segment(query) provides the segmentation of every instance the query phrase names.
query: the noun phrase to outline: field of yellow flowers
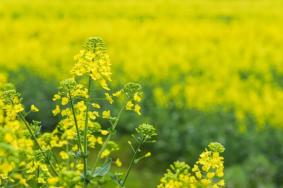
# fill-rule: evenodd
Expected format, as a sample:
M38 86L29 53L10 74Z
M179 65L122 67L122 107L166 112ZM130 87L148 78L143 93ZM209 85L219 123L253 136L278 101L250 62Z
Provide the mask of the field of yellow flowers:
M79 0L62 1L2 0L0 4L0 72L20 90L24 98L23 102L27 107L34 103L42 110L27 117L28 122L34 119L43 121L44 130L51 130L59 120L53 117L51 113L41 112L55 107L53 103L48 101L56 92L57 82L67 77L74 64L74 56L81 48L82 41L91 36L101 36L105 41L112 65L112 86L116 89L130 81L139 82L143 86L145 99L141 105L142 116L137 121L130 116L123 116L119 137L127 137L135 128L136 124L131 122L152 122L157 127L158 137L156 144L149 146L153 154L152 160L145 162L145 169L162 174L169 164L178 159L192 162L196 161L203 148L213 141L223 143L226 149L224 154L227 167L225 175L227 185L231 187L257 187L261 185L268 187L282 186L283 149L283 54L283 0L260 0L256 1L236 0L204 0L194 1L158 0L126 1L105 0L101 1ZM127 152L121 152L125 160L129 157ZM235 172L240 176L234 177ZM160 178L156 176L153 181Z

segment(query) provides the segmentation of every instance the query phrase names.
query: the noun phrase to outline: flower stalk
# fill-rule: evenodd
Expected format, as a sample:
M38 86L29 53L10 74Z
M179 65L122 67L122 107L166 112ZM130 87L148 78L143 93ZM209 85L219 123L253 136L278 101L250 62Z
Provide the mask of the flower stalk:
M105 141L99 151L96 157L94 164L93 169L95 169L100 158L102 153L105 149L107 145L111 139L114 133L120 119L121 115L124 110L125 106L124 108L124 105L123 105L118 114L116 118L114 123L112 124L111 129Z
M123 181L122 182L121 188L122 187L124 187L127 179L133 166L135 161L137 157L137 155L141 150L141 146L143 145L144 141L140 142L135 150L132 151L134 152L128 168L125 176Z
M34 135L29 123L26 121L22 113L19 113L19 117L24 123L29 132L29 133L31 136L33 140L41 152L43 156L45 159L45 160L49 165L53 173L57 176L58 176L58 174L53 164L47 156L39 143L35 135Z
M87 140L88 132L89 113L90 103L91 94L91 90L92 80L90 76L89 75L88 82L88 92L87 107L85 116L85 120L84 135L84 153L83 157L84 163L84 188L86 188L88 184L87 174L88 164L88 144Z
M69 92L69 96L71 108L72 113L76 129L77 135L77 139L78 139L77 143L79 151L82 153L83 151L81 143L80 133L78 125L78 123L76 115L74 108L74 103L70 90Z

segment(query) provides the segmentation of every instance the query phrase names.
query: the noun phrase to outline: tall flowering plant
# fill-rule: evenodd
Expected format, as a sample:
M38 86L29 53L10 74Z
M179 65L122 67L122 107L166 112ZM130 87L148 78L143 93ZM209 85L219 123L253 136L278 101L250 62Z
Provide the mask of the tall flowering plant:
M110 181L114 181L118 187L125 187L126 182L133 165L142 159L150 156L150 153L142 152L143 145L155 141L156 132L154 127L149 124L143 124L137 127L136 134L133 135L136 143L129 142L133 151L133 155L126 172L114 172L110 169L112 165L122 166L122 161L118 158L113 158L111 154L120 148L112 139L120 120L121 115L126 111L132 111L141 116L141 109L140 104L143 95L142 88L138 83L128 83L124 87L117 91L110 90L111 74L111 64L103 40L97 37L93 37L88 39L83 48L74 58L75 64L71 71L71 78L62 81L57 92L52 99L56 104L52 112L54 116L58 116L60 120L55 129L51 132L42 133L40 128L41 124L35 121L31 122L26 121L26 116L30 113L35 113L40 110L33 104L27 112L24 108L21 96L12 85L2 83L0 97L0 122L1 126L0 137L1 144L0 153L0 185L6 187L18 186L23 187L87 187L100 186ZM115 102L120 105L120 109L117 113L112 106ZM102 125L101 122L106 122L107 125Z

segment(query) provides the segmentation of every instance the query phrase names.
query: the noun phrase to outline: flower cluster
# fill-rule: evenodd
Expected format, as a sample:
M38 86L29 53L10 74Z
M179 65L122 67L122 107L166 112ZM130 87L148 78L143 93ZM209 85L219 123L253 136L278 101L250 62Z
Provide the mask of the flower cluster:
M137 129L136 127L136 131L139 135L138 139L139 137L139 139L147 141L150 140L154 141L153 137L154 138L157 135L156 130L152 125L144 123L145 124L141 124Z
M21 115L24 109L21 103L21 98L20 94L16 91L12 85L2 82L0 85L0 151L0 185L4 187L9 186L9 182L14 182L15 185L23 186L27 186L27 181L34 178L35 174L31 173L28 165L35 160L35 152L33 149L33 143L32 139L28 135L28 131L25 126L18 119Z
M92 37L87 40L87 41L83 50L81 50L79 54L74 57L74 58L76 62L71 72L74 76L81 76L86 74L92 78L93 80L98 81L101 87L106 90L110 90L107 83L109 81L111 81L111 70L110 65L111 65L109 57L107 53L106 52L106 48L104 43L102 39L97 37Z
M134 111L141 116L141 108L140 104L142 96L142 89L140 85L135 83L126 84L123 88L115 92L111 91L109 85L111 77L110 63L103 40L96 37L90 37L86 43L83 50L79 54L75 56L75 64L71 72L72 77L61 82L58 91L52 99L55 103L55 107L52 112L60 120L52 132L41 132L41 126L40 122L34 121L30 122L26 121L26 116L30 113L35 113L40 111L35 105L31 105L30 110L26 112L23 105L21 96L12 85L5 84L6 80L0 76L0 146L0 186L8 187L12 186L31 187L76 187L74 188L93 186L99 186L112 179L117 179L117 184L123 188L131 170L127 170L123 178L123 173L113 172L110 173L112 163L119 167L123 164L119 158L112 159L112 153L118 150L119 146L112 140L112 136L116 133L116 129L122 112L129 110ZM151 125L144 124L137 129L138 134L142 136L143 143L147 143L156 135L155 130ZM118 113L113 110L113 105L116 101L121 107ZM96 156L92 162L89 160L90 156ZM142 157L150 157L149 152ZM140 153L141 148L137 149Z
M221 144L217 143L211 143L205 151L201 153L199 158L197 162L193 166L191 169L190 166L183 162L178 161L171 165L166 174L161 178L161 182L158 188L187 188L208 187L215 188L224 187L224 178L223 180L224 172L224 160L220 153L224 152L224 148Z

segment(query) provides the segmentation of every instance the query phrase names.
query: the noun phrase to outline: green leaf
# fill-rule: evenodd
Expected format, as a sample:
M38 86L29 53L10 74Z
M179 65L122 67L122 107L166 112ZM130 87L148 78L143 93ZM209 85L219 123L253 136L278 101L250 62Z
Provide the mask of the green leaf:
M122 174L114 174L110 173L110 176L114 182L118 185L119 185L119 188L124 188L122 186L123 180L121 178Z
M102 177L106 175L109 171L111 167L112 161L112 159L110 159L100 167L97 167L92 175L94 177Z

